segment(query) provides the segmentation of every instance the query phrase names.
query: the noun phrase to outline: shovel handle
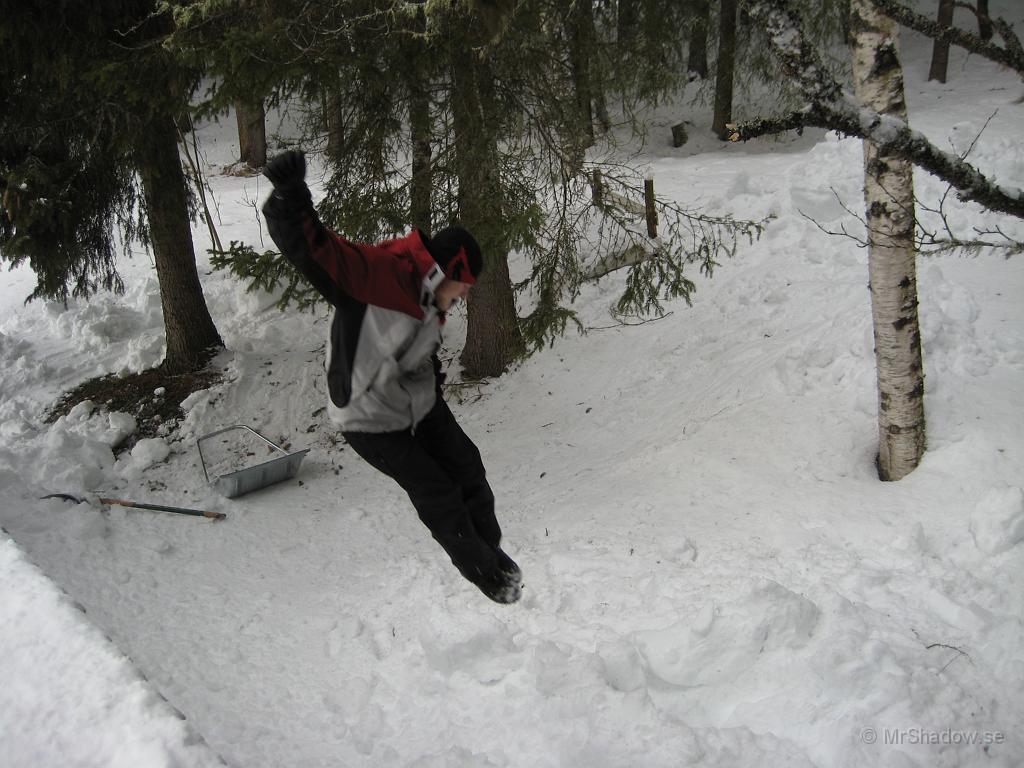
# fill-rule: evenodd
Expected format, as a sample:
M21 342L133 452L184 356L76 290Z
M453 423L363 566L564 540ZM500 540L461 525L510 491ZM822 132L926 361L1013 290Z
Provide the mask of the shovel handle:
M224 513L212 512L171 506L151 504L120 499L106 498L100 498L98 502L108 505L118 505L123 507L159 511L203 517L215 520L221 520L227 518Z
M205 517L216 521L226 519L226 514L222 513L163 505L159 505L112 498L98 498L99 503L106 505L117 505L128 508L151 510ZM84 500L69 494L58 493L41 497L42 499L57 498L75 503L83 503Z

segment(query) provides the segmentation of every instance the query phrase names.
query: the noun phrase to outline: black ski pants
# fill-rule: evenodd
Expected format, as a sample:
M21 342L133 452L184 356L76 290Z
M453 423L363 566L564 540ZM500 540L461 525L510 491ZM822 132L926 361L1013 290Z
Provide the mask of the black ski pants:
M415 429L381 433L359 432L344 432L347 443L367 462L396 481L407 493L420 518L463 575L472 582L496 578L499 568L496 551L500 545L501 532L494 513L494 496L488 483L479 450L458 424L443 398L439 395L435 406Z

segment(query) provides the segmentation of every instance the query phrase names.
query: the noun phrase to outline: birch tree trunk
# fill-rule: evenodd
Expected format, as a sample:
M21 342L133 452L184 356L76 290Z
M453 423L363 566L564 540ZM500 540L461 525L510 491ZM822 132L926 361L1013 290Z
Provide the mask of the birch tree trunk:
M864 140L866 217L869 243L869 275L877 372L879 439L878 470L882 480L899 480L917 467L925 449L924 378L917 306L914 196L911 163L880 151L875 143ZM907 119L898 49L897 25L866 0L851 0L853 76L858 101L877 112Z

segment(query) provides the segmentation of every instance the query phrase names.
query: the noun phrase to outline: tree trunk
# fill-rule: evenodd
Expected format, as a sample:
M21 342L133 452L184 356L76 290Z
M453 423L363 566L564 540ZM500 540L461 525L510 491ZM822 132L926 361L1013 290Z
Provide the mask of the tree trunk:
M694 13L689 36L687 71L690 79L705 79L708 74L707 41L709 24L710 4L709 0L697 0L693 3Z
M342 112L343 107L341 97L332 92L326 97L325 114L325 121L327 133L327 140L326 153L329 160L333 161L340 157L342 151L344 139L344 120Z
M240 151L240 160L248 164L250 168L257 169L263 168L267 161L267 145L265 121L265 111L262 101L247 102L239 100L235 105Z
M498 146L493 121L486 110L492 108L487 97L489 69L474 49L469 18L455 20L456 29L449 52L452 84L451 96L455 139L456 169L459 184L458 205L461 223L477 240L483 253L485 268L469 297L467 337L461 359L465 375L476 378L500 375L525 349L519 325L507 262L507 243L502 212L502 191L498 168Z
M425 232L432 232L432 213L431 198L433 185L432 174L432 136L429 94L423 89L412 90L409 109L410 113L410 127L412 150L410 192L410 223ZM410 83L412 89L416 89L416 83Z
M879 399L879 474L882 480L898 480L916 468L925 450L924 382L916 284L915 220L912 164L891 154L882 153L874 142L864 141L865 191L869 245L869 272ZM878 112L907 120L902 71L898 56L897 25L873 6L870 0L853 0L851 10L853 40L853 70L856 95L862 104Z
M192 238L184 175L181 166L174 120L168 116L156 119L145 128L137 148L137 164L142 183L150 237L160 289L165 328L166 352L162 368L172 375L199 370L223 344L207 308L198 275Z
M607 104L607 100L603 84L598 83L595 91L593 95L594 103L594 112L597 123L600 128L602 133L606 133L611 129L612 123Z
M592 0L574 0L569 7L566 22L569 41L569 56L571 65L577 110L579 144L584 148L592 147L595 140L593 102L594 87L591 68L591 59L596 36L594 25L593 6Z
M947 81L948 62L950 46L948 42L936 39L933 43L933 50L928 80L943 83ZM955 0L940 0L938 9L937 24L943 27L953 27Z
M726 125L732 121L733 87L737 25L737 10L738 0L720 0L720 33L716 67L715 103L712 130L723 141L728 140L729 134Z
M638 26L638 15L637 0L618 0L616 22L617 41L620 47L626 49L631 46L636 35Z
M409 116L411 149L410 208L410 223L428 234L432 231L432 191L433 187L432 156L433 127L431 118L430 73L431 54L425 42L426 20L424 13L418 13L412 23L413 33L407 43L407 64L404 77L409 99Z
M979 29L979 37L985 41L990 41L993 36L993 25L989 13L989 0L977 0L977 13Z

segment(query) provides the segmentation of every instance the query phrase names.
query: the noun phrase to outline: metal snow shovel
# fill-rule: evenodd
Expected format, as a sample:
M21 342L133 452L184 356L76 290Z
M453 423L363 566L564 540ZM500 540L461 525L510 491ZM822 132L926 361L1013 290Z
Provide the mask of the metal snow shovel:
M235 425L198 437L197 444L205 479L225 497L232 498L292 478L297 474L302 461L309 449L302 450L290 453L282 447L274 443L247 425ZM234 430L245 430L267 445L277 455L273 458L258 464L241 468L215 477L211 479L202 447L202 442Z
M128 508L158 511L204 517L215 520L222 520L226 518L225 513L214 512L162 505L151 504L120 499L108 498L99 498L98 503L105 505L116 505ZM57 498L76 503L88 503L87 499L82 499L69 494L59 493L39 497L42 499Z

